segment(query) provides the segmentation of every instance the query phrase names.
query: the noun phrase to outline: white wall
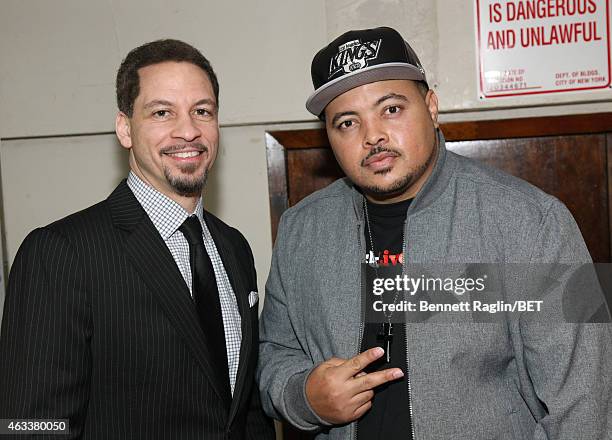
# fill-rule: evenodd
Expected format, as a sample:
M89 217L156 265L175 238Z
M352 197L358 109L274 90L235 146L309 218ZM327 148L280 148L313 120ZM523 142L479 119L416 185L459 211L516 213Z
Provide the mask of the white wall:
M0 133L3 138L60 134L109 132L114 128L114 80L117 67L129 50L143 43L160 38L178 38L194 44L209 58L221 81L221 124L249 123L267 121L289 121L309 119L303 102L310 89L309 78L310 55L326 41L324 0L260 0L256 1L176 0L97 1L93 0L2 0L0 7L0 77L2 81L0 92Z
M95 135L55 138L44 138L3 141L0 157L3 190L7 256L9 261L13 261L18 248L28 232L37 227L45 225L106 198L128 171L126 150L117 143L114 135Z

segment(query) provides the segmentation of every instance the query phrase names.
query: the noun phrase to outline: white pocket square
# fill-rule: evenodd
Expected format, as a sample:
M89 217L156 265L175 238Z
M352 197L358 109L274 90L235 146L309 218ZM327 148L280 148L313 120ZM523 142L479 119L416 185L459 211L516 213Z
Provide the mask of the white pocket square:
M251 291L249 294L248 298L249 306L252 307L256 305L258 301L259 295L258 297L258 292L254 291Z

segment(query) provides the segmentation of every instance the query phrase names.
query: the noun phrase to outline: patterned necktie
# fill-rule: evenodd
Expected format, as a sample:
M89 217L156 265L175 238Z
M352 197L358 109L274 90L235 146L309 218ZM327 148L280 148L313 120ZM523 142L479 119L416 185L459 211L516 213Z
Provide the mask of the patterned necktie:
M216 373L222 385L227 385L226 393L230 396L229 376L224 327L217 285L211 260L205 248L202 233L202 229L199 219L193 215L188 217L179 228L188 242L189 246L192 277L192 291L200 321L212 358L212 363Z

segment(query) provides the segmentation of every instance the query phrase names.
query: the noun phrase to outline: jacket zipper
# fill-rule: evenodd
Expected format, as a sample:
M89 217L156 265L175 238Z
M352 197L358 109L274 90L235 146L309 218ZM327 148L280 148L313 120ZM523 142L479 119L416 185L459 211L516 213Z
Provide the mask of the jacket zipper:
M416 436L414 434L414 414L412 408L412 386L410 382L410 359L408 355L408 334L406 324L404 324L404 329L406 340L406 383L408 387L408 414L410 414L410 428L411 440L416 440ZM359 276L359 305L361 317L359 321L359 337L357 340L357 353L359 353L363 339L363 322L365 319L365 315L361 301L361 291L364 287L361 283L361 273ZM404 254L404 268L402 269L404 273L406 272L405 267L408 263L407 258L408 255L406 243L406 230L408 226L408 219L404 223L404 239L402 245L402 251ZM362 252L361 239L361 225L357 224L357 243L359 243L359 257L360 265L362 264L361 259L366 253ZM353 440L357 440L357 430L358 424L356 420L352 423L354 427L352 436Z
M411 433L411 440L416 440L414 424L413 410L412 401L411 376L409 353L407 322L406 321L404 328L405 332L406 348L406 377L407 381L408 401L410 419ZM408 260L406 233L408 225L408 219L406 219L404 223L403 241L402 246L402 250L404 257L404 264L402 268L402 272L406 275L406 267L408 263L407 258Z
M405 324L406 352L406 373L408 396L408 401L411 431L411 440L416 440L414 424L412 401L411 397L410 364L409 357L407 327ZM363 288L361 275L360 273L359 290L360 311L359 334L357 346L357 352L358 354L361 347L363 337L364 323L365 318L361 295L361 292ZM405 232L407 227L407 219L404 223L404 230L402 247L402 251L404 255L404 265L407 265L407 253L406 236ZM359 253L360 266L362 263L361 259L366 253L362 252L361 237L361 225L357 224L358 233ZM353 440L357 440L358 422L355 420L352 438Z
M416 440L415 433L414 423L413 410L411 399L411 388L410 373L407 371L407 377L408 399L409 411L411 426L411 439ZM409 364L408 351L406 355L407 370L409 369ZM407 333L406 335L406 347L408 350Z
M364 312L361 293L363 288L362 281L362 275L360 271L359 280L359 294L358 296L360 304L359 303L360 311L359 330L359 334L357 344L357 353L359 353L361 347L363 336L365 315ZM361 270L362 259L365 254L362 250L362 244L361 225L359 224L357 225L358 237L359 259L360 268ZM353 440L357 440L358 421L354 421L352 426L354 426L352 438Z

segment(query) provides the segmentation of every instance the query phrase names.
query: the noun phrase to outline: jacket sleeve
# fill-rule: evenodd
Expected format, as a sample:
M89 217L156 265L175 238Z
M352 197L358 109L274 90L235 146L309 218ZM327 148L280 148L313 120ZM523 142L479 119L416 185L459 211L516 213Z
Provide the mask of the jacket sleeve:
M520 331L524 363L536 394L544 408L533 435L533 440L590 438L595 439L612 439L612 333L608 310L605 322L595 323L583 323L541 320L520 321ZM567 208L555 199L540 226L533 247L531 263L535 265L542 264L563 265L576 268L582 264L591 262L589 254L576 223ZM567 285L568 277L567 271L552 296L561 304L564 294L568 293ZM573 291L571 295L585 293ZM571 302L579 298L569 298Z
M68 438L76 438L80 435L86 413L89 395L91 364L89 344L91 329L88 299L81 280L82 274L75 252L62 237L45 229L39 229L32 232L23 243L16 257L10 274L0 337L0 418L19 419L68 419L70 431Z
M305 394L305 382L310 372L315 366L312 360L305 352L295 332L290 311L290 305L287 301L287 293L291 286L286 284L283 274L284 271L291 270L288 250L294 247L286 240L287 216L282 216L280 222L275 247L273 252L271 268L267 283L263 310L260 321L260 351L257 375L264 410L272 417L286 420L299 429L312 431L329 424L321 419L310 407Z
M272 421L263 411L257 386L252 384L250 397L248 399L248 406L246 418L246 425L245 434L247 440L274 440L275 436L274 426ZM254 259L249 243L246 239L240 232L236 230L238 236L243 248L243 252L248 255L247 259L250 275L250 283L256 291L257 281L257 277ZM254 354L257 358L258 354L257 348L258 336L257 326L255 324L254 329L255 334L253 340L255 341ZM253 319L257 320L257 311L253 311ZM258 307L254 306L255 310Z

